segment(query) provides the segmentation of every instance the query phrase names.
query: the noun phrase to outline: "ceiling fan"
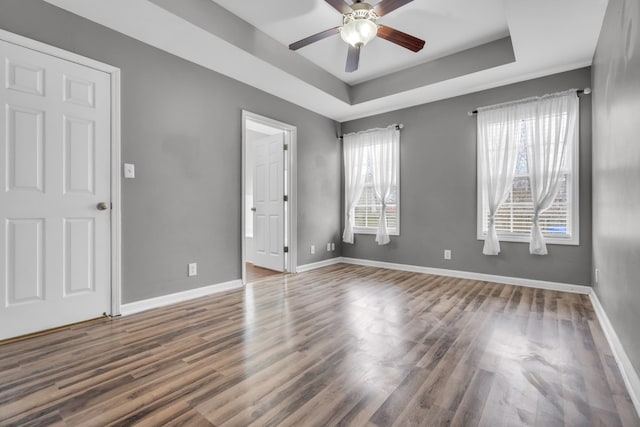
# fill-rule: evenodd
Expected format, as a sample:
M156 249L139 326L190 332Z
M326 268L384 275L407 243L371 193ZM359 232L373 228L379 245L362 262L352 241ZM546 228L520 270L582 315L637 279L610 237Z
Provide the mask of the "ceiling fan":
M324 0L343 15L343 25L329 29L305 38L289 45L289 49L296 50L315 42L339 33L344 41L349 44L345 72L357 71L358 67L361 48L377 36L417 53L424 47L425 41L390 27L376 24L377 19L409 3L414 0L383 0L374 6L362 0L354 0L353 4L349 5L343 0Z

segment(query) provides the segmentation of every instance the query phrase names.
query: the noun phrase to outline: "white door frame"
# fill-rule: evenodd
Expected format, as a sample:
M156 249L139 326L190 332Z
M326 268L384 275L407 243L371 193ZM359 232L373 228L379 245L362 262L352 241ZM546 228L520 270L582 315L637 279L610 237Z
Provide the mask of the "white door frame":
M110 316L120 315L121 295L121 177L120 168L121 160L120 83L120 69L71 52L0 29L0 40L91 68L110 74L111 92L111 136L110 140L111 150L111 222L110 226L111 232L111 311Z
M242 253L242 283L246 285L246 264L245 219L246 203L245 198L246 182L246 135L247 121L253 121L274 128L282 130L284 134L284 143L288 145L288 155L285 159L285 168L288 172L286 186L288 190L287 213L285 220L285 227L288 238L287 244L289 251L284 254L285 258L286 272L295 273L297 266L297 164L297 127L266 117L242 109L242 174L241 197L241 231Z

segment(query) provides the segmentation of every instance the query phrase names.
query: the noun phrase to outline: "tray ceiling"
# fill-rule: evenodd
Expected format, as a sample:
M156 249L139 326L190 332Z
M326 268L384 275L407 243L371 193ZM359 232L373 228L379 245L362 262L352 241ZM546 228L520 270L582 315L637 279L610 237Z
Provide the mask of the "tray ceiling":
M338 35L315 43L299 50L299 54L348 84L356 84L441 57L508 36L509 32L503 0L470 1L466 0L416 0L380 18L378 22L425 40L426 44L422 51L414 53L377 37L361 50L360 69L350 74L344 71L347 46ZM259 1L211 0L238 16L285 46L312 34L341 25L343 16L323 0L281 0ZM379 0L368 2L374 6Z
M166 51L339 121L344 121L512 83L590 65L607 5L607 0L417 0L381 18L379 22L427 40L426 48L416 54L381 39L375 39L363 49L359 71L344 73L347 46L338 35L293 52L288 50L287 45L311 34L340 25L340 14L322 0L280 0L258 1L214 0L44 0L50 3Z

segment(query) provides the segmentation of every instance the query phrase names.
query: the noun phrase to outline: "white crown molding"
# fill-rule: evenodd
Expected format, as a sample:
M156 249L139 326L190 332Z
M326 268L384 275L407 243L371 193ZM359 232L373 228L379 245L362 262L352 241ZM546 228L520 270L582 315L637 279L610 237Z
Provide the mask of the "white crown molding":
M239 289L243 287L241 279L230 281L189 290L162 296L120 305L120 309L121 315L125 316L152 309L190 300L193 299L218 293L228 291Z
M599 300L595 291L592 287L589 296L597 317L612 351L633 404L638 415L640 415L640 377L634 368L604 309Z
M547 16L545 11L552 10L555 16L575 16L575 10L585 9L580 0L571 0L559 6L550 0L542 2L512 2L506 9L507 20L517 22L518 26L511 33L516 62L417 87L353 105L342 95L346 91L330 76L326 79L335 90L327 90L324 84L310 84L308 74L295 73L296 67L279 67L261 58L263 51L257 56L147 0L43 0L49 3L155 47L337 121L342 122L432 102L590 65L606 5L597 5L585 10L581 20L559 20L564 24L551 27L541 36L537 19L531 19L531 11ZM145 25L140 25L139 16L145 16ZM327 74L322 70L317 70L320 76ZM567 21L573 26L567 30ZM570 32L573 37L565 37Z

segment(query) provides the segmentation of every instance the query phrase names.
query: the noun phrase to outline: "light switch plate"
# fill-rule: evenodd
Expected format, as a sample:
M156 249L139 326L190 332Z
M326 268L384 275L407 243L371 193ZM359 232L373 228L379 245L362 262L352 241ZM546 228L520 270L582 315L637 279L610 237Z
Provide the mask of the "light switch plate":
M127 178L135 178L135 165L133 164L124 163L124 177Z

